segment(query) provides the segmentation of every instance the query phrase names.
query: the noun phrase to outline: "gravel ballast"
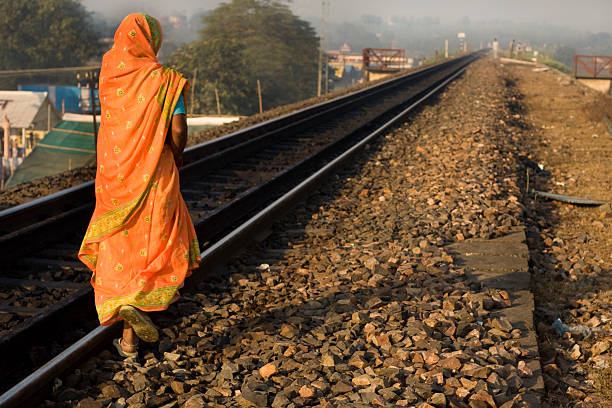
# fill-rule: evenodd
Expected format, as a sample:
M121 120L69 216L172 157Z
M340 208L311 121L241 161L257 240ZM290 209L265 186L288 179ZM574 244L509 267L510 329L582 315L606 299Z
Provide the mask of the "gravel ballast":
M152 316L162 330L159 344L141 346L139 359L120 360L110 348L64 379L44 406L113 407L204 407L261 406L284 407L396 406L441 407L528 407L525 397L530 380L541 374L530 369L538 354L521 346L520 339L529 328L515 327L502 314L516 301L504 290L494 290L470 280L446 247L469 239L492 240L523 227L524 208L521 202L524 170L519 155L523 140L513 129L514 113L508 108L507 87L500 69L489 60L480 60L425 108L360 153L354 163L271 228L270 235L231 262L222 274L199 285L198 293L185 295L166 312Z

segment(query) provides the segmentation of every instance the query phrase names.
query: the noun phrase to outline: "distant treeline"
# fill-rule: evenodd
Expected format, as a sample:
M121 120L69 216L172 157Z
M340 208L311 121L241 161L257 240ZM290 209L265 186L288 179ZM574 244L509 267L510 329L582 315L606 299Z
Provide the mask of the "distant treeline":
M215 9L195 13L190 16L160 16L164 33L164 42L159 57L162 62L178 69L196 83L188 102L195 113L252 114L259 110L257 81L259 81L264 110L316 95L319 46L319 18L306 20L294 15L284 2L273 0L228 0ZM536 23L522 24L504 21L472 21L466 16L451 24L442 24L437 17L395 17L385 19L372 15L363 15L359 21L328 24L326 43L329 49L337 49L346 42L355 53L366 47L405 48L409 57L425 58L443 50L444 41L448 39L451 53L459 48L458 32L465 32L471 49L489 45L496 37L505 50L512 39L570 66L575 53L612 55L612 33L590 33L557 26ZM109 19L97 13L90 13L76 0L0 0L0 70L76 66L99 62L102 55L110 45L110 39L121 19ZM27 83L42 78L26 77L3 77L0 87L15 86L21 81Z
M214 10L202 16L203 27L197 40L181 47L172 54L166 63L189 76L194 84L189 110L199 113L214 113L247 115L255 113L259 110L258 88L261 90L262 105L265 110L311 97L316 94L319 40L310 24L294 15L286 5L270 0L233 0L222 4Z
M367 47L402 48L407 50L409 56L424 57L429 56L437 50L443 50L444 41L448 39L451 51L459 49L458 32L465 32L471 49L486 45L497 38L502 48L508 48L510 41L514 40L533 47L541 52L553 54L557 51L561 58L570 53L612 55L612 33L592 33L554 25L534 23L519 23L497 20L472 22L468 17L459 18L455 23L443 24L436 17L393 17L387 20L371 15L363 15L360 21L328 24L330 48L338 48L346 42L356 52ZM320 23L318 19L312 19L313 24L317 29ZM566 57L562 62L572 64Z

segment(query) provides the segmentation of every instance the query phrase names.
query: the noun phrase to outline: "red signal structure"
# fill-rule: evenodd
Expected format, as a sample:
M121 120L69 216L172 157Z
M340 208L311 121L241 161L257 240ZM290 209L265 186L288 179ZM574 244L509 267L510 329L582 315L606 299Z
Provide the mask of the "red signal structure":
M402 49L372 48L363 48L363 67L370 72L394 72L406 67L407 62L406 55L406 50Z
M576 78L589 79L612 79L612 56L602 56L580 55L575 55L573 59L573 73Z

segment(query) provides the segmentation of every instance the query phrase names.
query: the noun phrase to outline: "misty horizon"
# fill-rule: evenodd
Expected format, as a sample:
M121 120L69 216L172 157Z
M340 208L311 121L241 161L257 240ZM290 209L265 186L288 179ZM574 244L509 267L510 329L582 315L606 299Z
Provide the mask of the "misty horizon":
M431 17L439 20L441 25L452 24L465 19L472 23L485 22L489 23L508 22L519 24L536 24L562 27L594 33L601 32L610 32L608 17L612 12L612 2L601 0L582 1L579 7L575 1L561 0L541 0L537 2L525 0L506 1L466 0L459 4L451 0L434 0L425 4L421 1L393 0L384 0L377 2L361 0L329 0L329 22L338 23L359 21L363 15L371 15L379 17L385 22L389 23L395 18L418 18ZM97 12L107 17L117 18L135 11L142 11L155 15L183 14L189 17L197 13L213 9L225 1L213 0L175 0L170 4L160 0L136 1L127 6L123 0L107 0L103 2L92 0L80 0L89 11ZM316 24L321 16L321 0L294 0L290 2L285 1L295 14Z

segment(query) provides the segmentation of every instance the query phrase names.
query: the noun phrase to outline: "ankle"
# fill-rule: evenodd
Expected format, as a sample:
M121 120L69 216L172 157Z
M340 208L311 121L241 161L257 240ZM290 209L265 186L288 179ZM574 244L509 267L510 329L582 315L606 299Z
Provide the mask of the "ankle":
M120 343L121 346L124 351L128 352L132 352L136 350L138 346L138 342L134 343L136 344L131 344L126 341L124 340L126 339L121 338Z

